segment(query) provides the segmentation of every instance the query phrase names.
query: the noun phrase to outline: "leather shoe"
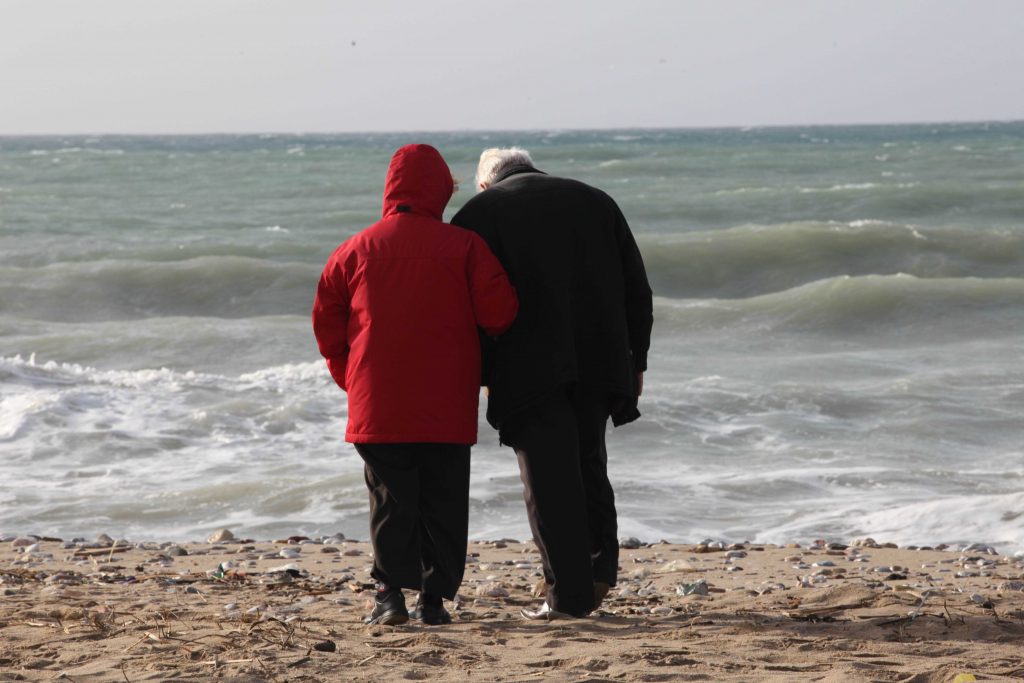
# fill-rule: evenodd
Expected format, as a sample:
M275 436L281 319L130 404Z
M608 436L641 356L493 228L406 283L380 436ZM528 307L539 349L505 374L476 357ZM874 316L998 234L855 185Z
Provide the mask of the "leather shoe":
M385 591L378 591L373 609L369 616L364 618L364 623L368 625L398 625L406 623L409 618L403 595L400 589L392 589Z
M426 605L419 601L410 615L410 618L422 621L425 625L444 625L452 623L452 618L448 611L441 605Z
M528 620L543 620L568 619L573 618L572 615L554 610L545 601L538 609L521 608L521 615Z

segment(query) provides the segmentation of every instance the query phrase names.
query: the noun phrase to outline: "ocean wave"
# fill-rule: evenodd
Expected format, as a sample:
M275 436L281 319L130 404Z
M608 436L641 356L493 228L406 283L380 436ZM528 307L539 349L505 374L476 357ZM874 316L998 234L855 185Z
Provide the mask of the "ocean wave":
M725 230L677 234L639 235L638 240L656 294L673 298L715 298L746 297L790 289L814 281L841 276L909 274L922 278L998 278L1019 276L1024 270L1024 232L993 229L926 228L918 225L877 220L856 220L848 222L798 222L773 225L747 225Z
M209 386L222 387L231 384L244 388L255 386L277 390L291 386L305 385L312 382L333 386L323 363L319 361L283 364L233 376L189 370L179 371L164 367L133 370L108 370L76 363L60 362L52 360L38 362L34 353L27 358L18 355L0 358L0 378L7 382L19 380L33 386L62 385L99 385L111 387L168 391Z
M155 316L204 316L234 318L270 315L307 313L312 303L320 265L231 256L203 256L181 261L152 262L135 260L107 260L87 262L69 262L38 267L0 267L0 313L33 319L59 321L124 320Z
M920 278L905 274L892 275L840 276L810 283L784 291L741 299L710 299L682 301L656 298L656 320L671 333L683 330L718 330L729 327L761 331L854 335L909 333L926 336L939 330L957 331L975 334L982 329L986 335L1019 333L1024 317L1024 278L985 279L977 278Z

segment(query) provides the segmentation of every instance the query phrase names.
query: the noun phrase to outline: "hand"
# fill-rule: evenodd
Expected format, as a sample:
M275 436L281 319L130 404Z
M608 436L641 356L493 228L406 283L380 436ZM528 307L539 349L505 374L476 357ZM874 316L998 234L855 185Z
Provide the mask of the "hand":
M642 395L644 382L644 372L637 372L637 396Z

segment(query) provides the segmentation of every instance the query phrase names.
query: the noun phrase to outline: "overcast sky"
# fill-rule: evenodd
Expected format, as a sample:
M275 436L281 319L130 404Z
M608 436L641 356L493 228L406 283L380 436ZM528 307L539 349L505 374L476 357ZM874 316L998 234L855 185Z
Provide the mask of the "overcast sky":
M443 0L0 0L0 134L129 132L134 133L392 131L722 126L1024 119L1024 0L517 0L513 2Z

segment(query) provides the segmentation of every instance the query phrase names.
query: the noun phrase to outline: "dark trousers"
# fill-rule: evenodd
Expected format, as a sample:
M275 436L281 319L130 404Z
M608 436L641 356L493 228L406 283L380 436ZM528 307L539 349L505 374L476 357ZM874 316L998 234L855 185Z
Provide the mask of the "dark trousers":
M388 586L421 591L427 594L454 599L463 578L467 548L470 463L470 445L401 442L397 444L354 444L364 463L365 480L369 491L371 537L374 554L372 577Z
M508 419L501 429L502 441L514 448L518 458L530 526L541 555L548 592L548 603L552 609L579 616L594 609L594 581L615 585L618 566L617 521L613 490L607 474L607 456L605 434L610 407L608 394L577 387L558 391Z

